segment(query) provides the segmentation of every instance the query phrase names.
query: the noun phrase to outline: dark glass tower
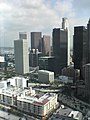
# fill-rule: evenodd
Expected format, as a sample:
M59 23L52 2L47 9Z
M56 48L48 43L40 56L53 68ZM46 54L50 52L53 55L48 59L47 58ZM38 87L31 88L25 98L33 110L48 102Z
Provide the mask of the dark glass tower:
M83 66L87 63L88 55L88 51L87 53L88 49L88 44L87 33L87 29L83 26L76 26L78 27L74 27L74 37L73 50L74 54L73 52L74 56L74 68L76 69L80 69L81 73L81 78L83 76L83 72L82 74L83 70Z
M31 32L31 49L38 49L40 53L42 50L42 33L40 32Z
M56 29L53 29L52 38L53 36L53 54L55 57L55 65L54 63L55 68L55 72L59 74L61 71L61 69L67 66L67 46L68 48L67 43L67 38L68 40L67 36L68 32L67 34L67 30L58 28L54 28Z
M90 18L87 25L87 29L88 41L88 63L90 63Z

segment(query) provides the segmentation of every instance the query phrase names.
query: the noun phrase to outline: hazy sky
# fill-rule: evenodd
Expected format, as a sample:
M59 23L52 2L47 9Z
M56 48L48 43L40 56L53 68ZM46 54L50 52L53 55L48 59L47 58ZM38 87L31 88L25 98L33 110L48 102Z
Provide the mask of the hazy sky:
M89 19L90 11L90 0L0 0L0 46L13 46L13 41L16 39L18 39L18 32L26 32L30 33L32 31L40 31L44 34L52 35L52 29L56 27L61 27L61 21L62 17L67 17L69 21L70 26L71 38L72 38L74 25L75 26L78 25L87 25ZM30 46L30 39L29 41L28 40ZM71 40L72 43L72 39Z

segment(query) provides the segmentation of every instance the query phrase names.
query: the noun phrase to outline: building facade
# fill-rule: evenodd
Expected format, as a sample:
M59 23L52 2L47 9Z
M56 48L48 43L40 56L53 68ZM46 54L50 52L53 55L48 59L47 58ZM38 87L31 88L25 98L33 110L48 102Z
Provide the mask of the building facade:
M55 65L54 63L55 67L55 73L60 73L60 72L62 68L67 66L67 31L63 29L58 28L54 28L56 29L53 29L53 54L55 57Z
M70 55L70 36L69 23L67 18L65 17L63 18L62 19L62 29L67 30L67 64L69 67L70 63L70 58L71 60Z
M40 32L31 32L31 49L38 49L40 53L42 50L42 33Z
M43 35L42 42L42 52L43 56L50 56L51 54L50 39L50 36L47 35Z
M29 88L23 88L22 90L22 86L17 86L17 84L16 83L11 86L9 84L9 88L8 86L4 87L6 86L4 85L2 90L2 85L0 81L0 104L3 104L17 108L17 109L22 111L23 113L26 112L24 113L29 113L29 115L31 115L37 118L45 118L43 117L47 116L54 110L58 107L57 96L58 95L54 93L38 94L35 93L35 89L34 91L31 87ZM8 80L4 82L6 82L7 85L7 82L11 81L12 80ZM13 78L12 81L13 83ZM21 79L22 81L22 78ZM16 86L18 87L15 87Z
M15 72L19 74L24 74L29 73L29 61L28 48L28 44L27 40L23 40L25 39L21 40L15 40L14 43L14 47L15 61Z
M20 40L25 39L27 40L27 33L25 32L19 32L19 39L22 39Z
M88 42L88 48L87 46L88 50L87 52L88 54L88 63L90 63L90 18L87 25L87 30Z
M87 62L88 56L88 46L87 33L87 29L83 26L76 26L78 27L74 27L74 42L73 47L74 61L74 68L76 69L80 69L80 71L81 75L80 75L82 79L83 77L83 64L84 66Z
M46 70L54 72L54 57L52 56L42 56L44 57L40 57L39 60L39 69L42 70Z
M70 66L68 67L66 67L62 69L62 75L65 76L70 77L73 81L73 83L79 80L80 78L80 70L78 69L74 69L74 67Z
M57 28L53 29L52 37L53 39L53 54L55 57L55 72L59 74L61 73L61 70L62 68L67 66L70 65L70 34L67 24L67 18L63 18L62 21L62 28Z
M86 92L86 96L90 97L90 63L89 63L85 65L85 84Z
M29 60L29 66L31 67L35 67L39 66L39 59L42 55L42 53L37 50L39 49L32 49L31 51L30 49Z
M52 72L44 70L39 70L38 73L38 80L43 83L53 83L54 81L54 72Z

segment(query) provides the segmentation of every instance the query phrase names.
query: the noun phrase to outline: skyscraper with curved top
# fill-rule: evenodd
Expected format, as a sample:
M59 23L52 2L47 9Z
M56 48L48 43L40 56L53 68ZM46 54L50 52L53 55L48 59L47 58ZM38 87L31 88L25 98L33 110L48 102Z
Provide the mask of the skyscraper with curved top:
M62 19L62 29L67 30L67 64L69 67L70 63L70 36L69 23L67 18L65 17L63 18Z

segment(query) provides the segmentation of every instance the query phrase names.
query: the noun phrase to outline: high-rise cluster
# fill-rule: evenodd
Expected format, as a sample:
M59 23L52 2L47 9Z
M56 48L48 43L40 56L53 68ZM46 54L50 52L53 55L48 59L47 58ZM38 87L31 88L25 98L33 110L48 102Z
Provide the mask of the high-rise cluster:
M18 40L14 42L15 58L15 67L16 73L23 74L28 73L29 71L29 66L34 67L46 65L44 67L40 67L40 68L53 71L56 73L54 74L60 74L61 71L63 67L68 67L66 66L70 65L70 34L69 29L68 20L67 18L63 18L62 21L62 28L54 28L53 31L52 35L53 43L52 47L53 49L53 57L49 57L51 56L50 36L46 35L43 35L42 37L42 32L31 32L30 36L31 38L31 49L29 53L28 49L27 34L26 32L20 32L19 35L19 40ZM41 63L39 62L41 59L41 55L44 62L44 57L47 56L45 59L47 58L46 62L41 65ZM28 52L29 54L29 61L30 63L28 65ZM50 61L50 62L48 61L49 59ZM52 66L53 64L53 68Z
M90 75L89 77L90 69L90 63L89 65L90 61L90 19L87 25L87 27L83 26L78 26L74 27L74 35L73 50L73 57L74 55L73 59L74 63L74 68L76 69L80 69L80 79L83 79L85 82L85 87L86 91L85 94L89 94L90 96L89 92L90 94Z

